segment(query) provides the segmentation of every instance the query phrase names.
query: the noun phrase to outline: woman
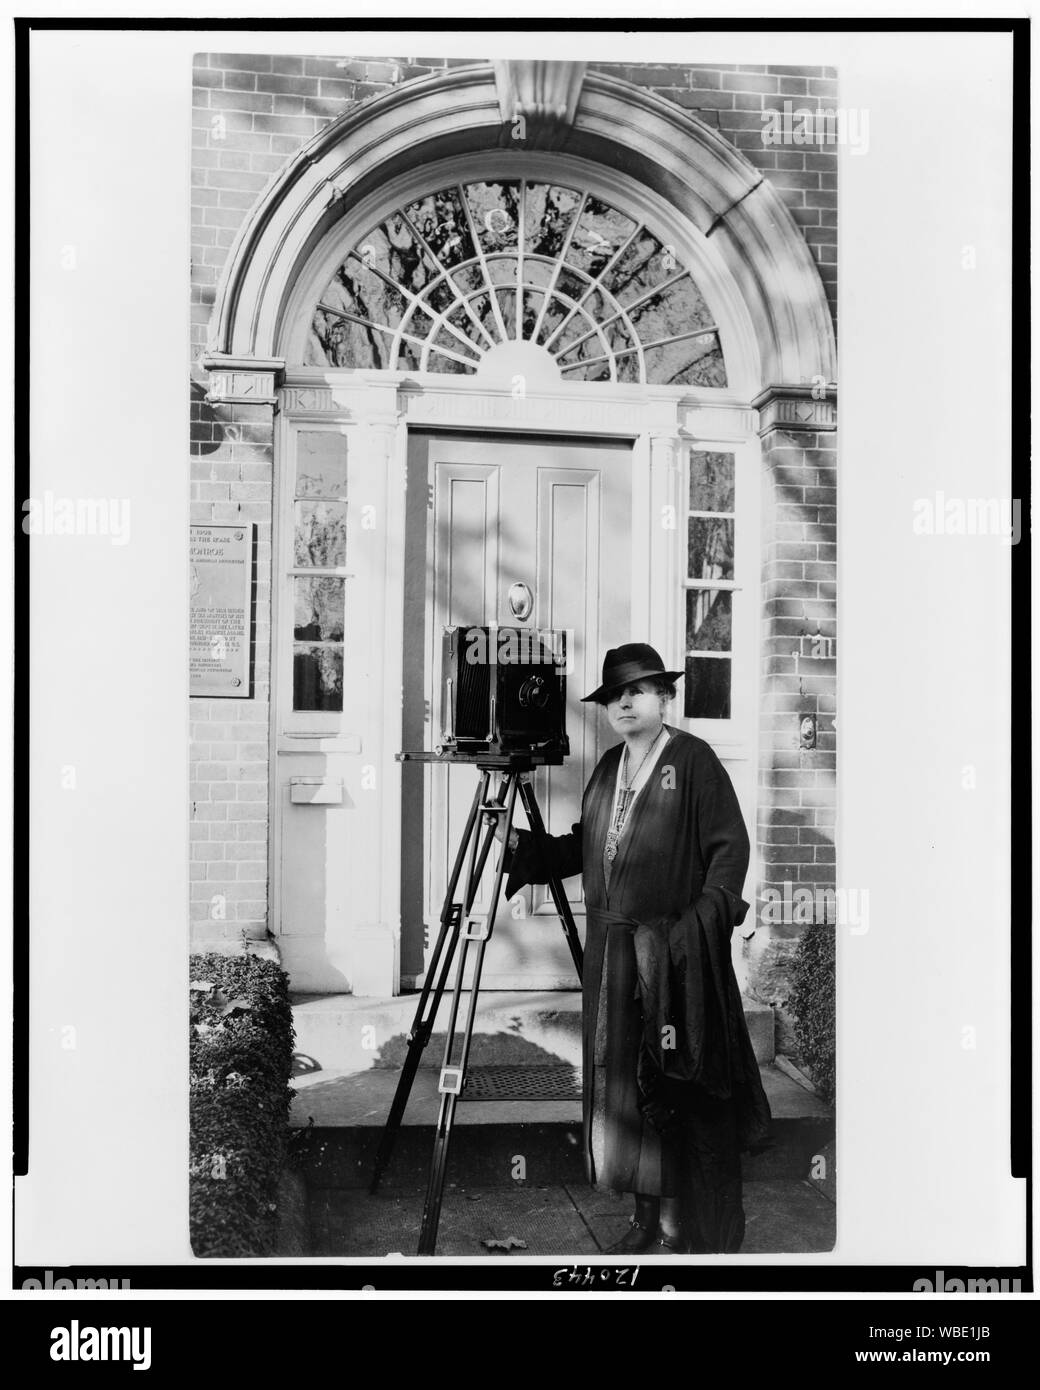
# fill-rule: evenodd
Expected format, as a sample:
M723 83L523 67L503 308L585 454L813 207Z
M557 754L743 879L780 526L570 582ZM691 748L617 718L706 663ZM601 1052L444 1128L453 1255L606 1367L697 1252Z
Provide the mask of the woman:
M630 1229L612 1252L734 1252L740 1248L744 1230L739 1153L766 1140L771 1116L747 1030L730 956L730 935L748 911L741 894L748 864L749 842L735 793L725 770L706 742L664 723L663 715L682 672L667 671L654 648L635 642L607 652L601 686L583 699L604 705L608 722L623 741L601 758L584 793L581 819L567 836L549 837L548 864L538 857L530 832L513 829L507 849L508 897L527 884L583 873L587 913L583 984L584 1135L587 1170L592 1185L635 1194Z

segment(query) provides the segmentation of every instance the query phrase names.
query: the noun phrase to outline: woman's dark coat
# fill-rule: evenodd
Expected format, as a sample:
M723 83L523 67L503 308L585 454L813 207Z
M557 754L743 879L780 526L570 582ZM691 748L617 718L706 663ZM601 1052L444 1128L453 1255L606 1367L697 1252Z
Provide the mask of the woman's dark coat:
M530 832L524 832L508 866L507 896L528 884L582 873L588 912L583 997L586 1158L591 1182L622 1190L666 1193L679 1182L659 1141L671 1123L695 1112L708 1116L723 1145L743 1149L761 1144L768 1135L770 1113L748 1033L730 955L731 935L749 908L741 896L749 858L749 841L732 783L716 755L705 741L667 725L670 736L632 808L608 880L604 855L622 745L609 749L594 771L583 796L581 819L567 835L549 838L550 865L538 858Z

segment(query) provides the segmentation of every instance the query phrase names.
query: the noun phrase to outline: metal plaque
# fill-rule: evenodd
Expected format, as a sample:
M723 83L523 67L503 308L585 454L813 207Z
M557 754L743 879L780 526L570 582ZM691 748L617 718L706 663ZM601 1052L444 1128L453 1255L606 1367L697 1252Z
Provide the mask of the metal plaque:
M250 662L251 604L253 577L253 524L239 525L192 525L190 540L190 634L189 643L190 695L198 697L251 698Z

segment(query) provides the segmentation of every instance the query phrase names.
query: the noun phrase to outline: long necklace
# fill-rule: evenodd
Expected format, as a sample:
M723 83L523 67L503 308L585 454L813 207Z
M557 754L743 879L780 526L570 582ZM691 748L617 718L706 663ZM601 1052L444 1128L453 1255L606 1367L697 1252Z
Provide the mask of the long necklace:
M617 856L619 843L634 795L633 787L642 767L664 732L664 724L651 743L632 776L626 782L625 773L628 761L628 748L626 744L623 756L620 783L616 796L613 820L606 837L605 858L612 863Z

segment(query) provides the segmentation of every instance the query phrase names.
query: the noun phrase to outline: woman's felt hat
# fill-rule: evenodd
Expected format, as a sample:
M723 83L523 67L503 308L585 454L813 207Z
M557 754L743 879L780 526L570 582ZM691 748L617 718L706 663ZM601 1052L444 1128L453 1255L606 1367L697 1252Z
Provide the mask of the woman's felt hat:
M583 702L605 703L612 692L643 679L656 678L674 680L683 676L686 672L665 670L660 654L651 645L640 643L629 643L608 651L603 663L601 686L583 698Z

